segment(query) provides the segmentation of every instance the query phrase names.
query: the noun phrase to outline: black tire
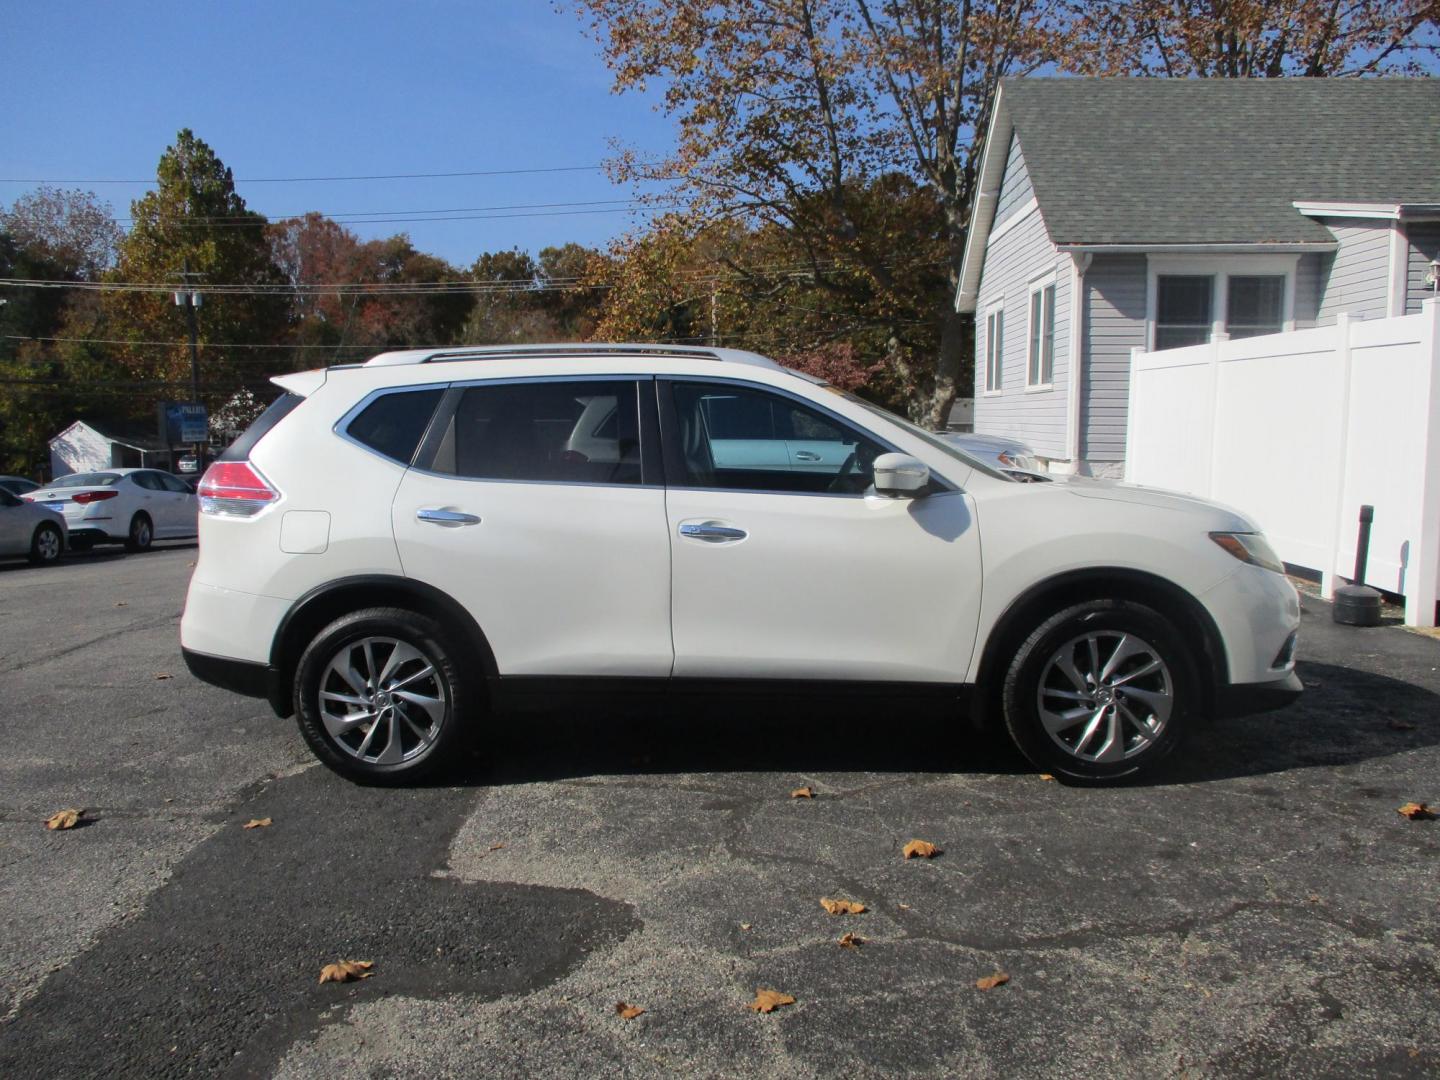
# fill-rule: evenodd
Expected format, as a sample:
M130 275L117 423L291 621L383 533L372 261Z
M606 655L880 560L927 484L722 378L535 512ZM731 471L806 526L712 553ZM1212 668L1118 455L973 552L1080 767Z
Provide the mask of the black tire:
M125 542L126 549L132 552L142 552L148 550L153 542L153 524L147 514L140 512L132 517Z
M1001 698L1006 727L1020 751L1041 771L1077 782L1100 782L1118 780L1152 770L1178 746L1201 707L1199 678L1194 653L1174 624L1156 610L1130 601L1096 600L1069 607L1041 623L1020 647L1006 672ZM1109 657L1121 652L1121 639L1128 640L1127 650L1143 645L1146 651L1121 660L1100 684L1087 669L1096 666L1104 675ZM1080 715L1066 726L1059 718L1067 708ZM1042 716L1042 704L1058 729L1053 736ZM1160 667L1141 674L1153 659L1160 661ZM1066 700L1084 695L1087 700Z
M323 765L360 784L393 786L420 782L456 761L472 696L464 658L442 626L432 618L401 608L369 608L340 617L320 631L306 649L297 665L294 686L296 718L301 733ZM440 708L428 709L412 700L393 698L361 673L361 668L385 670L393 655L382 641L395 641L420 655L397 664L387 682L399 681L411 697L438 700ZM363 685L358 688L331 667L343 657ZM368 692L370 705L337 701L337 695L360 697ZM377 716L376 720L350 722L350 717ZM427 665L434 675L415 677ZM399 738L399 751L392 751L391 743Z
M64 549L64 538L60 528L49 522L43 522L35 529L28 557L31 564L44 565L58 561Z

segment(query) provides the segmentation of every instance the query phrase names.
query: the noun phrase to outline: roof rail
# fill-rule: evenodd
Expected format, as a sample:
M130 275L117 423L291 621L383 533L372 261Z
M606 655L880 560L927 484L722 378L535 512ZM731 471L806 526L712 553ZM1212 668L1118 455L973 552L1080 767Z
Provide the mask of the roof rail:
M634 356L679 357L720 361L722 355L714 350L656 344L585 344L490 346L432 350L405 350L382 353L365 362L365 366L387 366L516 357Z

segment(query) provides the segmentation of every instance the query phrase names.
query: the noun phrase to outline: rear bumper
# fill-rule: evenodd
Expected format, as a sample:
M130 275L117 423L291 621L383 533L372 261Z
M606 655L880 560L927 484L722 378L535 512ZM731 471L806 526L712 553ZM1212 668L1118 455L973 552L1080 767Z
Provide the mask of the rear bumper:
M1241 717L1276 710L1293 702L1303 693L1304 687L1297 674L1292 670L1288 675L1272 681L1223 685L1216 688L1216 715L1222 718Z
M267 664L211 655L181 647L182 656L189 671L197 678L212 685L246 696L266 699L277 714L282 717L291 715L293 710L278 671Z

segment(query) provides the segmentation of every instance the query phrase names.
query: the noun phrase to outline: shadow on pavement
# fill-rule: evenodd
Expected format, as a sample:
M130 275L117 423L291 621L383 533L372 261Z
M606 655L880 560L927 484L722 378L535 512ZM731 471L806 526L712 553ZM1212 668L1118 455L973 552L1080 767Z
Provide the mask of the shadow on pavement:
M682 708L674 706L501 715L490 720L482 736L483 758L444 781L476 785L523 783L599 775L660 774L703 772L1030 773L1036 771L1001 734L976 735L965 721L932 707L890 706L883 702L789 705L715 701ZM1402 680L1329 664L1301 662L1297 667L1308 692L1297 702L1277 712L1202 724L1158 774L1136 782L1151 786L1195 783L1321 766L1349 765L1440 743L1440 695Z

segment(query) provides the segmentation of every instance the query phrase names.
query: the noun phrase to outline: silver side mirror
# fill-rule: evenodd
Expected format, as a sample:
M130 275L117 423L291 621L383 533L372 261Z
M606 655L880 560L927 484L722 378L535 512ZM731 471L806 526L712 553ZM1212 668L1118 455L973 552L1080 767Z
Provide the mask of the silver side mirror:
M914 498L928 486L930 475L928 466L912 456L899 453L884 453L874 460L874 486L878 495L894 498Z

